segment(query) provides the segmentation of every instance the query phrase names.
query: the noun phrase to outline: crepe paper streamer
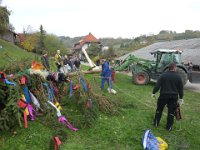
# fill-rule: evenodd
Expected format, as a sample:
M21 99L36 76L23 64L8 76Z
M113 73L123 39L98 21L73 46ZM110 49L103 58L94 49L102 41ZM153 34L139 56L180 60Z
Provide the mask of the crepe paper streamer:
M16 86L16 83L12 82L11 83L8 79L4 79L4 80L6 84Z
M27 86L25 84L24 87L24 93L27 104L28 103L32 102L31 101L30 94Z
M35 112L35 110L29 103L27 107L28 107L29 114L32 121L35 120L35 117L33 113Z
M21 79L21 84L24 85L25 85L26 81L26 77L25 79L24 75Z
M36 97L29 91L32 103L37 107L35 108L41 109L40 104Z
M73 89L73 85L71 80L70 83L70 92L69 97L72 97Z
M83 78L81 78L81 82L83 86L85 92L89 91L88 90L87 87Z
M50 105L56 109L56 111L57 117L63 116L62 115L60 111L51 101L47 101Z
M54 146L55 150L59 150L59 147L62 143L60 139L58 139L60 138L56 136L52 139L54 139Z
M70 129L73 131L75 131L75 132L79 130L73 126L65 117L66 116L60 116L58 120L60 120L58 121L65 125Z

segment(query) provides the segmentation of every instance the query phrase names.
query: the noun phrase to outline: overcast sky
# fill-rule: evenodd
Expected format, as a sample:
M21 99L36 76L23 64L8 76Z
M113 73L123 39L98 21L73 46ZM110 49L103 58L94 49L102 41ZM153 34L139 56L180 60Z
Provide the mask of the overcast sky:
M73 37L86 35L90 32L98 38L107 37L115 37L130 38L138 36L142 34L158 34L160 30L170 30L178 32L183 32L187 29L196 30L200 30L200 0L3 0L2 5L7 6L9 10L13 10L9 20L13 25L17 33L21 32L30 25L33 31L38 30L41 24L48 33L52 33L61 36L68 36Z

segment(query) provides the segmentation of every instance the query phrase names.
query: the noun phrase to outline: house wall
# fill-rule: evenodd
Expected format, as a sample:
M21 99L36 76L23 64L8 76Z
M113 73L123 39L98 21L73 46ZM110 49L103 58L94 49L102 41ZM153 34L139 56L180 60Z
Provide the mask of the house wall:
M10 32L7 32L2 35L0 35L0 38L6 41L13 43L15 43L15 38L14 33Z

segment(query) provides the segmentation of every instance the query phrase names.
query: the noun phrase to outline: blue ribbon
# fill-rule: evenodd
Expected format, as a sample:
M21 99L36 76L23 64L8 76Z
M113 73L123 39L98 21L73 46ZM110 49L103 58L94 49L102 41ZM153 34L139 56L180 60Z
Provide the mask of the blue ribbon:
M27 104L28 103L32 102L31 101L30 94L27 86L25 84L24 87L24 93Z
M81 78L81 82L83 86L85 92L89 92L88 91L87 87L83 78Z
M16 83L12 82L11 83L8 79L4 79L6 84L11 85L17 86L16 85Z
M70 93L69 97L71 97L73 92L73 85L71 80L70 83Z

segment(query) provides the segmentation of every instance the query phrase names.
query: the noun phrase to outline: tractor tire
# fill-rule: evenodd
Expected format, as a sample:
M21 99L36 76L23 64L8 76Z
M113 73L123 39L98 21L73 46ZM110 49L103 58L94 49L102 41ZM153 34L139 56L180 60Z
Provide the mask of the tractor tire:
M150 78L147 72L140 72L136 74L133 74L132 77L133 83L140 85L144 85L149 83L150 79Z
M176 69L177 74L181 77L183 84L183 86L187 83L188 79L187 74L183 69L179 68Z

